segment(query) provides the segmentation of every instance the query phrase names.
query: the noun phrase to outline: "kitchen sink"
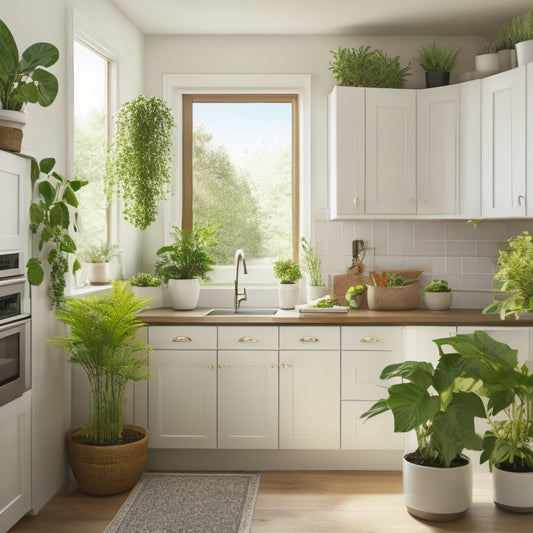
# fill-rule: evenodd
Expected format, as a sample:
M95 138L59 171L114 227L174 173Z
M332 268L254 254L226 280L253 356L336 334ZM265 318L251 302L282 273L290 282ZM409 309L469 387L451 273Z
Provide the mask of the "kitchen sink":
M275 309L266 308L248 309L239 309L236 313L234 309L226 308L222 308L220 309L213 309L208 312L205 316L266 316L271 316L275 314L279 310Z

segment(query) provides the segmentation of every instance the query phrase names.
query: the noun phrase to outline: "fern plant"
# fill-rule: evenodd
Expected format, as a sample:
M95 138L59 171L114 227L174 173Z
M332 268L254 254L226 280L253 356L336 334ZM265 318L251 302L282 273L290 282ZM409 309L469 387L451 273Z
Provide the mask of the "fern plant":
M449 72L456 66L459 55L462 49L461 47L456 49L447 49L438 45L434 40L430 43L421 47L418 51L418 56L415 60L420 64L424 71L436 71Z
M523 17L517 16L512 18L511 22L509 24L505 24L500 28L497 39L494 44L494 51L507 50L511 50L515 48L516 43L530 39L529 38L527 29Z

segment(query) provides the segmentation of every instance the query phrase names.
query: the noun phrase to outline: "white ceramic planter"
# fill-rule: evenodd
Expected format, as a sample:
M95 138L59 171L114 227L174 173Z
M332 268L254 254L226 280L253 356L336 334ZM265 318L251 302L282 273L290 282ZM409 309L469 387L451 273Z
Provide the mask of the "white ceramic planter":
M280 309L286 309L284 310L294 309L298 300L298 296L299 288L298 284L279 284L279 305Z
M502 72L517 67L517 55L515 49L510 49L506 50L502 50L498 51L499 58L500 64L500 69Z
M319 299L323 297L327 294L327 286L323 285L318 286L306 285L306 303L310 303L314 300Z
M452 301L452 292L424 292L423 297L425 305L429 310L434 311L440 311L445 310L450 308Z
M533 40L524 41L520 42L515 45L517 57L517 65L520 66L525 65L533 61Z
M475 57L475 67L476 71L485 75L493 74L499 72L500 72L500 61L498 53L490 53L488 54L480 54Z
M168 290L170 306L172 309L179 310L191 310L197 307L200 294L200 287L198 279L183 279L179 280L173 279L168 280Z
M408 512L414 516L425 520L440 521L448 521L460 518L467 512L472 502L472 490L473 480L472 465L469 458L467 465L451 468L436 468L417 465L409 462L403 457L403 485L404 499Z
M26 112L22 111L4 110L0 108L0 126L9 127L18 129L22 130L25 125L27 121L27 116Z
M142 299L149 298L150 300L145 307L146 309L163 307L163 291L162 287L140 287L132 286L132 290L135 296Z
M96 284L106 284L110 283L111 277L111 272L110 263L86 263L87 275L88 280L91 285Z
M493 486L493 499L496 506L505 510L522 513L529 513L533 512L533 473L522 473L508 472L495 467L492 474Z

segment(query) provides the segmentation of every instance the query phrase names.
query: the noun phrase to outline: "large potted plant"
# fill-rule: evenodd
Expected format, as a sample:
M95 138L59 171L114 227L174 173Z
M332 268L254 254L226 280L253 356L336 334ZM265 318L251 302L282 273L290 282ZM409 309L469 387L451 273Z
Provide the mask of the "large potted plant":
M481 437L475 433L474 417L485 417L485 409L482 401L474 392L468 391L468 381L460 376L461 371L447 361L440 360L436 368L429 362L410 361L386 366L379 377L386 380L400 378L402 382L388 386L388 398L379 400L366 412L362 414L362 418L370 418L390 410L394 418L394 432L416 431L417 449L403 457L403 488L405 501L408 512L419 518L442 521L453 520L464 515L470 506L472 499L472 466L469 458L463 455L463 449L481 450Z
M59 56L59 51L54 45L44 42L35 43L28 47L19 59L19 52L14 37L4 22L0 19L0 101L1 105L0 114L0 149L19 152L21 148L22 130L26 122L26 115L24 108L27 103L37 103L44 107L50 106L55 99L58 91L58 80L54 75L45 69L56 63Z
M425 72L426 88L448 85L450 80L450 72L456 65L458 57L462 48L452 49L447 49L439 45L434 41L421 47L418 51L418 56L416 59Z
M302 277L302 273L299 265L291 259L284 260L279 260L273 264L273 273L276 278L279 279L279 303L280 309L294 309L298 299L299 288L297 283Z
M172 180L172 159L173 139L172 134L175 127L175 120L169 105L160 98L141 95L123 104L117 113L115 121L116 130L106 166L105 186L108 200L116 196L124 199L123 217L142 231L157 219L159 201L167 198Z
M67 449L72 471L82 492L97 496L116 494L130 489L136 484L145 468L148 439L147 430L138 426L125 424L124 401L125 386L129 380L140 380L148 378L146 355L150 347L139 339L138 332L145 324L137 318L137 313L142 310L145 301L134 296L127 282L114 280L112 292L106 294L67 299L61 308L56 310L56 317L70 328L67 336L56 336L48 342L71 353L70 363L81 365L87 375L90 386L90 420L80 428L75 428L67 434Z
M328 289L322 282L322 264L315 247L304 237L301 238L302 258L302 270L307 274L306 299L308 303L318 298L324 297Z
M481 462L489 462L490 469L493 473L493 498L496 505L506 510L520 512L533 512L533 374L525 363L519 366L517 358L517 351L502 343L498 342L482 331L477 331L470 335L460 335L435 341L439 347L441 358L447 358L462 369L464 376L472 378L481 385L479 393L487 399L487 416L489 428L483 436ZM451 346L456 352L444 354L443 346Z
M198 304L200 289L199 280L207 280L209 272L213 270L212 266L216 263L209 251L210 247L216 246L218 242L214 235L217 230L216 226L203 227L195 226L191 229L181 229L175 226L170 233L171 243L159 249L156 253L155 274L162 282L168 284L168 288L171 308L178 310L190 310L195 308Z

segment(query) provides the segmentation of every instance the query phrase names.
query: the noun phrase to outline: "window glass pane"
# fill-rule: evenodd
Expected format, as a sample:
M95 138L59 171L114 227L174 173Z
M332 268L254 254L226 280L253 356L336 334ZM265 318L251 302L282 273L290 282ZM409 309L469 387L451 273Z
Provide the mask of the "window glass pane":
M107 214L104 190L104 177L108 138L107 132L108 116L108 60L79 42L74 42L74 175L76 179L89 181L89 185L79 190L77 194L79 202L79 243L82 247L88 243L107 242Z
M219 265L233 265L235 250L243 247L249 265L261 265L277 259L292 257L292 201L291 197L292 179L292 103L254 102L233 103L194 102L193 107L193 156L192 160L193 218L195 224L220 223L219 244L213 252Z

